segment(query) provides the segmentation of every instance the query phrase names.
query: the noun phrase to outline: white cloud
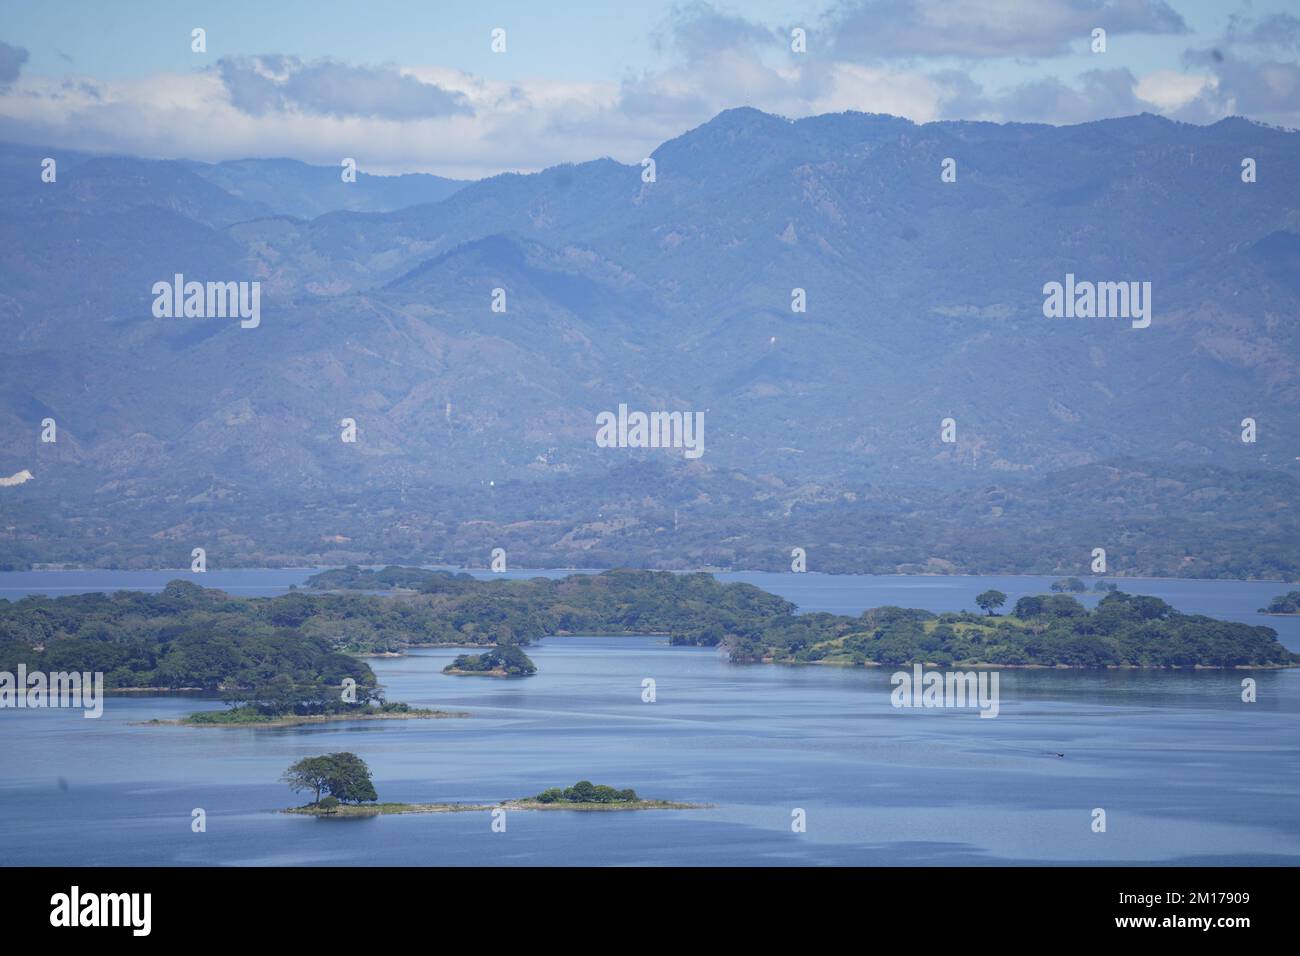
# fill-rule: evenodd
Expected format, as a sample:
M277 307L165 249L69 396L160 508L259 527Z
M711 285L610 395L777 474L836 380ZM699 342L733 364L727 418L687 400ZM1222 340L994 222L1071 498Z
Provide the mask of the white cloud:
M0 138L93 151L125 152L152 157L180 157L212 161L235 158L289 156L334 165L344 156L354 156L363 170L374 172L428 171L454 177L475 178L507 170L531 170L566 161L581 161L616 151L638 159L657 143L617 114L618 86L539 81L523 86L491 82L434 67L415 67L401 71L415 80L437 80L442 88L463 95L466 110L423 118L328 114L285 102L255 114L236 107L218 70L100 82L26 76L0 97ZM612 115L614 122L598 122L601 115Z
M832 80L824 92L811 101L809 112L813 114L851 110L899 115L920 123L938 119L940 106L948 92L945 83L933 76L917 71L897 71L838 62L832 69Z
M1171 70L1160 70L1139 77L1135 86L1135 93L1141 99L1151 104L1157 110L1163 112L1174 112L1188 105L1205 92L1214 88L1218 82L1212 75L1179 72Z

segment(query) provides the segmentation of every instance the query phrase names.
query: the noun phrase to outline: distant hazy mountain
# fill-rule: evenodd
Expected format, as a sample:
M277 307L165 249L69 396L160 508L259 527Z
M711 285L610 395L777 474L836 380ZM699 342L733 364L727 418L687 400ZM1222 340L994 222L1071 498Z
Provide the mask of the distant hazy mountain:
M208 200L228 215L213 220L211 208L192 205L187 213L198 220L226 225L239 220L278 215L310 219L331 211L383 212L443 200L464 186L464 182L427 174L376 176L358 170L355 182L343 182L341 166L316 166L290 159L246 159L213 164L194 161L155 161L126 157L103 157L59 148L0 144L0 194L13 201L18 193L44 202L53 198L40 179L41 161L48 157L57 160L57 171L65 185L78 184L63 191L63 197L83 201L99 198L88 194L92 182L116 184L118 194L110 201L120 206L147 204L171 205L203 189L183 174L188 173L218 188L205 193Z
M414 205L441 201L465 186L464 182L426 174L409 174L397 176L377 176L358 171L355 182L343 182L340 167L313 166L291 159L249 159L213 164L193 164L194 172L208 181L243 199L261 203L278 213L310 219L331 211L384 212Z
M682 463L682 452L597 448L596 414L619 407L705 412L703 466L791 480L984 485L1121 456L1188 464L1295 469L1300 430L1300 135L1234 119L1199 128L1145 115L1069 127L953 122L918 125L894 117L846 113L791 122L749 109L730 111L655 150L655 182L610 159L462 185L430 176L339 182L338 170L282 160L204 164L69 156L55 185L38 181L39 150L2 148L0 170L28 181L0 192L0 312L8 337L0 358L0 475L30 469L25 496L53 488L146 495L207 478L292 495L603 472L647 456ZM262 282L261 327L243 330L232 320L153 318L151 286L178 273L195 280ZM1151 282L1151 327L1137 330L1127 319L1045 319L1043 286L1070 273L1080 281ZM58 444L39 443L41 418L58 420ZM356 419L359 442L340 442L341 419ZM956 419L956 444L940 441L940 421ZM1240 441L1245 417L1257 420L1258 443ZM807 313L791 312L792 289L806 290ZM957 182L940 181L943 159L956 159ZM1258 182L1241 181L1245 157L1255 160ZM493 289L505 290L506 313L491 311Z

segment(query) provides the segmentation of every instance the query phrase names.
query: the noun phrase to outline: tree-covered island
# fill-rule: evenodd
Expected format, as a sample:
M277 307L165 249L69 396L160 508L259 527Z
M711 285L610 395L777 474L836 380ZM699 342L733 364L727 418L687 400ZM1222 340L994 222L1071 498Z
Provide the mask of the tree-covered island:
M1275 667L1300 665L1300 656L1285 650L1273 629L1181 613L1162 600L1108 589L1092 611L1063 590L1074 590L1076 579L1062 579L1056 593L1021 598L1009 614L995 614L1007 598L1001 591L985 591L977 597L984 614L965 612L937 614L926 610L885 606L852 617L821 612L798 614L792 603L748 584L724 584L705 573L682 574L624 569L557 579L479 580L463 574L404 568L371 571L346 567L309 578L311 587L376 590L401 585L412 599L442 608L458 636L526 644L546 634L662 634L676 645L723 646L733 662L819 663L849 665L948 664L1001 666L1128 667ZM479 616L466 620L472 608Z
M99 671L105 674L105 687L111 691L188 692L219 696L228 704L225 710L200 712L178 721L157 721L202 726L270 726L331 720L432 718L464 715L417 708L386 700L371 668L356 656L356 634L386 645L408 636L414 628L408 611L387 598L288 594L273 598L239 598L178 579L158 593L126 591L0 601L0 671L14 672L21 662L29 671Z
M964 612L937 614L923 610L892 607L874 608L855 618L826 614L806 614L775 622L753 637L737 637L728 643L732 661L891 666L918 663L938 665L1024 667L1266 668L1300 666L1300 656L1282 647L1273 628L1222 621L1201 615L1184 615L1158 598L1109 591L1092 611L1067 594L1022 597L1008 616ZM693 643L688 635L673 642Z
M448 674L470 676L519 677L529 676L537 672L536 664L515 644L503 644L498 647L477 655L458 655L453 662L444 668L443 672Z
M1300 591L1292 591L1274 598L1267 607L1259 609L1261 613L1275 615L1300 615Z
M298 689L288 698L277 695L268 697L257 692L237 692L227 695L230 705L226 710L199 711L178 720L157 719L147 722L153 724L176 724L188 726L264 727L280 727L329 721L427 719L466 717L466 713L414 707L402 702L391 702L380 699L361 702L349 702L341 698L348 688L322 688L317 685L309 685Z
M1068 593L1023 597L1005 614L994 592L979 595L984 612L943 613L897 607L872 608L857 616L796 612L795 604L749 584L721 584L711 574L618 570L553 579L480 580L461 574L415 569L368 571L349 568L314 576L310 588L270 598L241 598L176 580L159 593L125 592L0 600L0 671L14 672L21 662L31 671L103 671L106 688L201 691L226 695L230 716L204 719L205 723L305 718L334 719L369 711L375 718L412 716L384 700L372 670L358 655L434 645L475 645L490 656L470 664L488 670L547 634L658 634L677 645L720 646L734 662L1105 667L1279 667L1300 664L1300 656L1285 650L1272 628L1183 614L1157 598L1109 592L1090 610ZM354 680L354 701L344 701L340 689Z
M378 801L370 770L363 760L352 752L339 752L315 757L304 758L291 765L282 776L282 780L295 792L309 791L314 793L313 805L328 813L342 804L358 804ZM328 802L321 808L323 794Z

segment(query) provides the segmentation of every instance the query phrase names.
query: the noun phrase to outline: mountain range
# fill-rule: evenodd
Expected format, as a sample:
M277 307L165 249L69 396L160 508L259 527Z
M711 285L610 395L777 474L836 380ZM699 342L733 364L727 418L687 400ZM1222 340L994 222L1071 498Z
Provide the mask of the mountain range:
M189 500L332 501L382 494L560 483L578 496L635 467L700 483L699 494L726 487L935 489L935 495L1044 481L1105 462L1141 460L1151 472L1222 469L1277 475L1278 488L1293 488L1300 427L1300 134L1235 118L1200 127L1144 115L1071 126L912 121L852 112L791 121L750 109L729 110L653 151L653 171L607 159L466 183L421 174L343 182L338 168L256 159L214 164L87 155L13 144L0 147L0 317L8 334L0 359L0 477L29 470L33 479L0 489L0 513L35 515L44 506L94 517L128 501L164 512ZM704 413L704 457L690 463L679 449L598 448L595 416L619 408ZM260 282L262 323L253 330L222 318L155 318L152 287L179 274L195 282ZM1137 329L1125 318L1045 318L1044 284L1078 281L1151 283L1151 326ZM26 530L21 519L0 530L0 558ZM58 160L57 181L41 182L41 158ZM57 442L41 442L43 419L57 421ZM357 442L340 441L343 419L356 421ZM1258 440L1242 442L1245 418L1254 419ZM953 419L955 442L941 440L942 421ZM1245 158L1253 159L1257 181L1242 181ZM800 289L807 311L791 310Z

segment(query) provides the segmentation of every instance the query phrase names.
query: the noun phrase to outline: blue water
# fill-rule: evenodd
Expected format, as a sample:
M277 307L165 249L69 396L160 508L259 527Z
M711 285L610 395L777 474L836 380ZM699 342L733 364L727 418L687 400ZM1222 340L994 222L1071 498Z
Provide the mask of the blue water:
M61 710L0 710L0 864L524 864L835 864L1178 863L1251 864L1300 862L1300 671L1257 671L1258 703L1240 702L1240 672L1147 672L1001 671L1001 716L990 721L969 710L897 710L889 704L889 670L734 665L713 649L673 648L651 637L551 637L530 650L540 674L518 682L454 677L439 672L457 651L435 649L371 662L392 699L472 713L463 720L373 722L264 730L138 726L137 722L215 706L192 698L112 697L99 721ZM296 799L277 778L301 756L352 749L371 765L381 800L493 802L586 778L661 798L715 804L707 810L622 813L510 812L505 833L493 833L487 813L319 821L274 813ZM804 608L853 613L884 602L942 610L972 607L973 595L993 586L1015 598L1045 590L1050 578L726 574L784 595ZM1300 620L1254 613L1285 585L1125 579L1125 590L1158 595L1181 609L1275 627L1287 646L1300 651ZM181 572L36 572L0 574L0 596L138 587L155 589ZM208 572L199 582L241 594L279 593L311 571ZM207 833L191 833L192 809L207 811ZM1107 832L1091 832L1093 808L1106 809ZM641 681L655 678L657 702L641 702ZM791 832L791 813L805 810L807 832Z

